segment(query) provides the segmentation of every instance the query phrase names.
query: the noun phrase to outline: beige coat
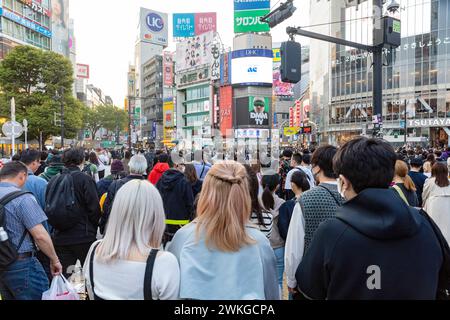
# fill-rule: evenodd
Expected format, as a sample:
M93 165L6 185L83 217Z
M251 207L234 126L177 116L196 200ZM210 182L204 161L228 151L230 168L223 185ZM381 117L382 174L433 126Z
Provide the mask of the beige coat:
M439 227L443 235L446 239L450 245L450 186L444 187L439 187L435 182L436 178L430 178L425 182L423 194L424 210L432 217L435 222Z

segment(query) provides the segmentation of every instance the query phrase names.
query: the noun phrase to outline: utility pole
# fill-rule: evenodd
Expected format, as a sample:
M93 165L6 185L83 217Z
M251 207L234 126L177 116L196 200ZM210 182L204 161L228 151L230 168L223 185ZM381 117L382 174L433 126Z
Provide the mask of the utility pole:
M132 147L132 140L131 138L132 130L131 111L131 96L128 96L128 146L130 150Z
M64 112L64 87L62 87L61 90L60 98L61 110L61 149L65 148L64 147L64 138L65 130L64 125L65 127Z
M383 64L382 60L383 52L383 44L374 46L372 51L373 55L373 113L377 118L377 122L375 125L373 135L375 137L382 137L383 115L383 97L382 88L383 84L382 77ZM382 0L373 0L374 11L373 30L374 35L374 39L376 39L376 35L379 31L376 27L381 28L382 26L381 17L382 19L382 9L383 7Z
M407 115L407 100L405 99L405 105L404 122L405 120L404 129L404 143L406 147L407 141L408 129L407 120L408 122Z

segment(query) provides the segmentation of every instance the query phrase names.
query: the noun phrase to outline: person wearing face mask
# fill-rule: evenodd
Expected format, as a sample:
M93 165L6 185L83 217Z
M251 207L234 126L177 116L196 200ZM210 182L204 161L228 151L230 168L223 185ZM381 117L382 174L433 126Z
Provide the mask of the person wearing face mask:
M194 218L194 198L191 184L189 182L184 174L185 170L185 164L181 158L181 161L174 165L174 167L166 171L159 180L156 186L162 197L166 218L166 230L164 234L163 243L165 247L169 241L171 241L176 232L182 227L190 223Z
M285 251L285 270L289 292L296 298L300 297L297 290L297 282L295 275L297 268L310 245L315 232L321 223L335 216L337 210L342 204L344 200L339 194L335 175L332 164L333 158L337 151L335 147L328 145L317 148L311 158L312 172L318 186L304 193L295 206L288 232Z
M309 184L311 189L315 187L315 179L313 174L309 166L308 162L310 162L310 158L309 154L302 155L299 153L295 153L292 157L290 164L292 168L287 174L285 183L284 187L286 191L286 200L291 200L296 196L292 190L291 183L291 178L294 173L300 171L304 172L307 176ZM305 157L305 162L303 161Z
M442 241L442 236L424 213L407 205L390 187L395 172L396 154L391 145L384 140L361 137L348 142L337 153L333 160L334 170L339 176L339 191L347 201L338 209L335 217L321 224L314 236L309 249L305 254L296 274L298 289L305 297L312 299L335 300L350 299L375 300L393 300L402 299L423 300L436 299L438 291L438 280L443 261L443 253L438 236Z

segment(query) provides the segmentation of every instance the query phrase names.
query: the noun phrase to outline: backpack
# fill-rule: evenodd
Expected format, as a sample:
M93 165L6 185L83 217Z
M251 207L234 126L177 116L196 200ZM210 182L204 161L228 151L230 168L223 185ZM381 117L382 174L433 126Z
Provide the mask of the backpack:
M62 173L53 178L53 179L50 183L46 193L46 204L45 211L47 215L49 224L58 230L62 231L73 228L80 220L80 216L76 209L77 209L73 178L72 174L66 168Z
M88 175L89 176L94 179L94 175L91 169L91 164L89 163L87 164L85 164L83 168L82 173L84 173Z
M25 238L29 231L25 229L25 231L21 238L17 247L15 247L9 239L2 241L0 239L0 274L7 269L10 265L16 261L18 256L18 252L22 245ZM5 205L13 200L22 196L26 194L32 194L29 192L17 191L9 194L4 197L0 200L0 228L1 226L6 233L5 224Z

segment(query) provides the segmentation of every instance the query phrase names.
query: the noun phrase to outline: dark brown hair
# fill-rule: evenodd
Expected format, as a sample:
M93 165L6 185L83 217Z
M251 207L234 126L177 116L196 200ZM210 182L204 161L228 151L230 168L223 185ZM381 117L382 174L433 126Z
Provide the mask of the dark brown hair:
M195 166L191 164L185 164L185 171L184 173L188 181L192 184L198 181L199 180L195 169Z
M436 178L435 184L442 188L449 186L450 184L448 177L449 173L448 168L444 163L437 162L433 165L432 170L432 177Z

